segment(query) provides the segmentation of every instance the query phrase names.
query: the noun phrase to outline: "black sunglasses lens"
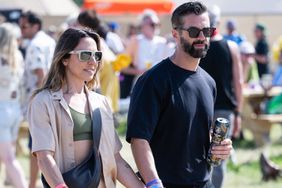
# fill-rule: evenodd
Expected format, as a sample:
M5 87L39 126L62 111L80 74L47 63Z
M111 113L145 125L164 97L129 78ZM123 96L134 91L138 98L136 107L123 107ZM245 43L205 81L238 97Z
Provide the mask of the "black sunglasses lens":
M92 52L84 51L82 52L80 52L80 60L83 61L89 61L90 60L92 56Z
M191 27L188 29L189 35L191 38L197 38L198 37L201 30L195 27Z
M94 57L95 55L95 60L97 61L101 61L102 57L102 52L98 51L99 52L95 52Z
M212 28L203 28L203 33L205 37L211 37L213 35L214 29Z

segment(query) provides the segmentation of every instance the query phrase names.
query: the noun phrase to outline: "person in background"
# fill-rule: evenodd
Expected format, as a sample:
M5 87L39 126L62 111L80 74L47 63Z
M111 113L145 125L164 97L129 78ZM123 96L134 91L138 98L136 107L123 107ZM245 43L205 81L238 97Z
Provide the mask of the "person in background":
M266 29L264 25L258 23L258 24L255 25L254 34L256 39L255 50L256 51L255 56L254 55L257 64L259 76L261 79L263 74L269 74L269 47L268 43L266 39Z
M52 38L42 31L42 21L40 17L36 14L30 11L22 13L19 20L19 24L23 38L29 40L29 43L26 49L25 56L24 76L25 84L24 82L26 101L23 110L24 116L26 116L27 107L31 96L35 89L39 88L42 85L44 77L49 69L55 46L55 42ZM29 188L36 188L36 182L38 173L38 169L37 162L34 156L30 154L30 181ZM32 141L30 137L29 143L29 147L31 149Z
M147 70L149 69L171 54L168 54L168 49L166 39L163 37L159 36L160 21L155 11L146 8L140 17L140 34L133 36L127 44L126 51L127 55L128 53L132 58L132 66L124 69L122 72L128 74L135 75L137 78Z
M214 108L214 104L216 96L216 85L213 79L199 66L200 58L202 58L207 54L210 39L215 29L211 28L207 9L205 5L197 1L192 1L184 3L176 8L173 13L171 18L172 28L172 35L175 39L176 45L176 49L173 55L165 59L143 74L137 81L132 93L128 115L128 125L127 129L126 140L131 143L132 152L137 165L138 169L148 188L171 188L186 187L213 188L210 178L211 178L210 167L207 161L207 157L210 144L210 130L213 122ZM232 143L230 139L225 139L221 144L212 148L212 153L220 159L224 159L228 158L232 149Z
M103 66L99 74L100 89L101 93L110 99L110 103L114 113L119 112L119 107L118 103L120 98L119 81L118 76L113 68L113 61L115 61L117 57L115 53L121 53L124 49L121 40L117 43L113 42L111 47L108 43L107 38L108 34L111 35L105 28L102 24L100 18L95 10L87 10L80 13L77 19L80 27L84 27L89 28L98 33L102 39L101 40L101 49L104 55L103 58ZM115 51L111 50L115 48ZM119 36L114 34L112 35Z
M27 183L24 175L23 170L19 163L16 159L16 142L18 134L18 130L22 119L22 115L20 107L20 94L19 89L22 78L23 72L23 58L21 53L18 49L17 37L16 32L17 27L9 23L4 23L0 25L0 93L0 151L0 162L3 162L6 168L6 174L8 177L10 183L17 188L27 188Z
M249 83L252 88L251 84L259 84L259 77L257 68L257 64L256 64L254 59L255 49L253 45L249 42L247 41L243 41L240 45L239 47L241 55L242 67L244 79L244 83L248 85Z
M208 52L206 56L200 60L200 66L214 79L216 83L217 93L216 99L214 107L214 120L220 117L226 118L230 123L230 127L227 136L229 138L234 137L238 137L241 129L241 118L240 114L242 109L243 95L242 96L243 82L242 65L238 46L235 42L228 40L224 39L217 29L212 36L210 42L210 47ZM221 188L223 185L226 166L226 159L220 165L213 168L212 175L212 182L216 188ZM208 9L211 27L219 28L220 20L220 8L215 5Z
M93 110L99 109L101 113L102 124L99 151L101 157L102 167L102 173L99 188L112 188L116 187L116 178L126 187L133 188L144 188L143 183L139 180L130 167L123 159L119 153L122 146L117 134L114 129L112 111L105 97L91 90L97 86L97 75L101 67L102 55L99 35L93 32L70 28L65 31L58 40L50 70L42 87L35 92L29 106L28 117L32 139L33 138L32 153L37 159L39 167L48 183L51 187L62 188L69 187L65 183L61 173L66 172L84 161L91 152L93 148L93 133L91 116Z
M233 20L228 20L226 23L226 29L227 33L224 35L223 36L226 40L230 40L233 41L239 45L241 42L245 40L241 35L237 33L236 28L236 22Z

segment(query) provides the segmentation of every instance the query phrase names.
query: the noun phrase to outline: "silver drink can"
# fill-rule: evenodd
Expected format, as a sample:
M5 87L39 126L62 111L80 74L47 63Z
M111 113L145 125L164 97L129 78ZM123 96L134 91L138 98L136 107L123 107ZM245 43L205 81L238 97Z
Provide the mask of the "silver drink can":
M210 148L208 153L207 162L212 166L217 166L221 163L221 159L218 158L213 155L212 155L211 151L212 147L216 145L220 145L220 144L227 136L229 128L230 125L228 120L220 117L221 118L217 118L215 122L212 130L211 143Z

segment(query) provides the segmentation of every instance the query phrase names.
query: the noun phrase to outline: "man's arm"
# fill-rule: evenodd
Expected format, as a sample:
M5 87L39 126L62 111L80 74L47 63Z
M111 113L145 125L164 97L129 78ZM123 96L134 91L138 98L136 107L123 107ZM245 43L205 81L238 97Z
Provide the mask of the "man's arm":
M33 70L33 75L34 73L37 77L37 81L36 84L37 88L41 87L43 83L44 76L44 72L43 69L39 68Z
M132 59L132 65L134 66L130 66L128 67L123 69L122 72L127 74L134 75L138 75L142 74L145 70L138 70L136 67L136 63L135 61L138 55L138 41L136 37L137 36L132 36L129 41L125 50L125 54L128 54Z
M233 73L232 71L233 79L233 83L235 90L235 95L237 103L237 106L235 110L234 127L233 132L233 136L237 137L239 135L241 127L241 120L240 113L242 109L243 99L243 85L244 81L242 69L242 64L239 51L238 46L237 44L230 41L231 42L228 42L232 57L232 67Z
M144 184L140 181L134 173L132 169L128 163L121 157L120 153L117 153L115 156L115 158L117 166L117 178L125 187L132 188L144 188Z
M142 177L146 184L149 182L150 182L155 179L159 179L155 165L155 163L153 155L149 144L147 140L143 139L132 138L131 141L131 146L134 158L138 169Z

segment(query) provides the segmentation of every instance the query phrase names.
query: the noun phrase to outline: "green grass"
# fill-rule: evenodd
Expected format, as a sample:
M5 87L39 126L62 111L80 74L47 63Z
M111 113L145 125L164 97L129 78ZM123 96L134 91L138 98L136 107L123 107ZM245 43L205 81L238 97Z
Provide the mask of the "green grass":
M227 172L226 179L224 187L229 188L278 188L282 187L282 176L276 180L271 180L267 182L262 181L262 176L259 163L259 158L261 153L263 152L276 164L282 169L282 130L281 125L273 125L271 132L271 136L272 144L266 146L262 148L256 148L254 143L252 139L252 135L246 130L244 132L246 136L245 140L241 141L234 141L234 147L236 150L236 154L238 162L236 166L229 161L227 167Z

